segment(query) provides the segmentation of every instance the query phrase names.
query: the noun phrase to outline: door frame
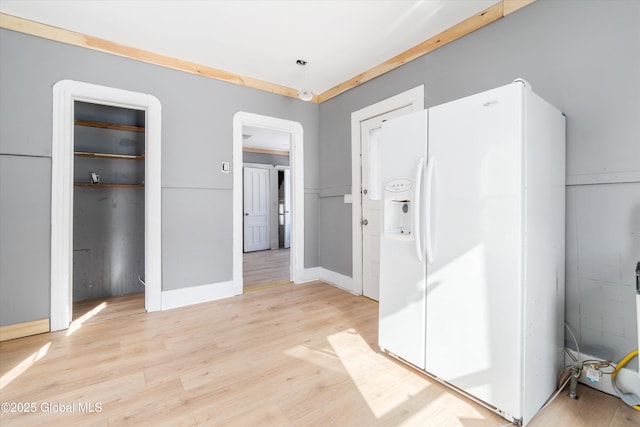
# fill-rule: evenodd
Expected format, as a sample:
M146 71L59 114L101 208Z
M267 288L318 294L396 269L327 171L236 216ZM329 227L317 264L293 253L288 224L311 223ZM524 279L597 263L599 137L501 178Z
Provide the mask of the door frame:
M363 265L362 231L360 223L362 218L361 181L361 122L372 118L410 105L413 111L424 110L424 84L416 87L354 112L351 115L352 191L352 265L353 291L359 295L363 293L362 269Z
M290 276L293 283L300 283L304 281L304 180L303 131L302 125L298 122L239 111L234 115L233 120L233 259L233 281L236 294L243 294L243 261L242 257L243 239L243 226L242 222L243 210L243 184L242 177L243 173L242 130L244 126L258 127L287 133L291 135L290 157L291 189L291 200L293 212L291 224Z
M161 241L161 105L157 98L151 95L69 80L63 80L56 83L53 88L53 120L52 143L51 230L51 297L50 330L55 331L68 329L72 318L73 294L73 189L74 163L74 101L79 101L145 111L145 304L145 308L148 312L161 310L162 268Z

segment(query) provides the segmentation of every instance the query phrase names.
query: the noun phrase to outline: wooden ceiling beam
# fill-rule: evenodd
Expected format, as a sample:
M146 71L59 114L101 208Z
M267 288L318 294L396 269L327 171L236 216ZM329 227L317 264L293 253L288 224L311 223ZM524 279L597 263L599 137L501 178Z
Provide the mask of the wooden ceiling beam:
M1 13L0 14L0 28L11 30L22 33L68 44L108 53L140 61L210 78L257 89L293 98L298 98L297 90L284 86L228 72L210 67L120 44L106 40L55 27Z
M320 94L318 98L321 103L349 90L418 58L485 26L490 24L519 9L531 3L536 0L502 0L501 2L461 22L433 37L382 63L377 66L354 77Z
M71 31L0 13L0 28L7 29L68 44L91 49L173 69L293 98L298 98L297 89L292 88L186 61L105 40ZM418 58L518 10L534 2L536 0L503 0L491 7L390 59L314 97L310 102L321 103Z

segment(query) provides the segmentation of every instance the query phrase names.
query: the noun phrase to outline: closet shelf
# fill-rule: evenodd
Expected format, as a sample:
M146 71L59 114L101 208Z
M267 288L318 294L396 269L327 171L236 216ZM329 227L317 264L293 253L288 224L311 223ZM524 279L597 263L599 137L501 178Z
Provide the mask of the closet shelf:
M117 184L101 183L97 184L85 183L74 183L74 186L79 187L90 187L101 188L99 187L108 188L144 188L144 184L143 183L137 184Z
M74 122L76 124L74 125L83 126L110 129L130 131L144 133L145 129L144 127L125 125L109 123L76 119Z
M115 154L105 153L83 152L74 152L75 156L83 157L102 158L117 159L138 160L145 160L144 154L140 155L131 155Z

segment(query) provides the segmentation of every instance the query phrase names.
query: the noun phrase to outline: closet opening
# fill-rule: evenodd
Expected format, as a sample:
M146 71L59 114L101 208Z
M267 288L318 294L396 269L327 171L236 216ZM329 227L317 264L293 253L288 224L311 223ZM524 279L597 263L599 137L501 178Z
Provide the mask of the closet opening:
M146 111L85 102L76 100L74 104L73 149L73 248L72 321L87 316L83 323L104 320L144 312L145 308L145 163Z

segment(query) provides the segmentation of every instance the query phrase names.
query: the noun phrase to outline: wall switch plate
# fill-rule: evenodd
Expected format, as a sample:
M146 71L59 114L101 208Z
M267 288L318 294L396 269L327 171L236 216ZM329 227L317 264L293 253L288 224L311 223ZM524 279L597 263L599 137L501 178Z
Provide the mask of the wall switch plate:
M230 163L228 162L222 162L221 167L221 171L224 173L229 173L230 167Z

